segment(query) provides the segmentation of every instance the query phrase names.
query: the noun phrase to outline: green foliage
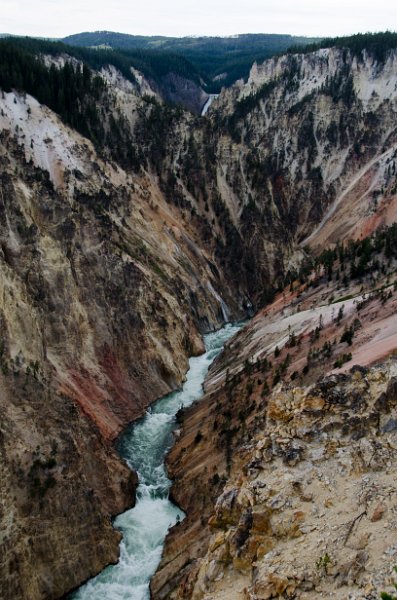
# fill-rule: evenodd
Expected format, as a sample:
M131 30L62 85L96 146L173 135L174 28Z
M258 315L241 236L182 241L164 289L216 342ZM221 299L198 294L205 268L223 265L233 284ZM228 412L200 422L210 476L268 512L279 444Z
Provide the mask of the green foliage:
M100 77L94 76L89 68L85 64L83 67L67 62L62 67L58 68L54 65L46 66L40 57L30 53L22 47L10 40L1 40L0 45L0 88L8 93L12 89L30 94L59 114L63 120L84 135L96 142L101 139L102 131L101 121L96 104L105 90L105 83Z
M345 49L349 49L353 55L359 59L362 59L364 50L370 55L374 57L377 61L383 63L386 59L389 52L397 47L397 33L389 31L386 32L359 34L347 37L327 38L318 43L310 44L304 47L291 47L289 53L310 53L323 48L330 48L335 47Z
M354 329L351 325L349 328L345 328L341 337L340 343L341 342L342 343L346 342L350 347L352 345L352 341L354 336Z
M350 353L345 353L338 357L334 364L334 368L341 368L345 363L350 361L352 358L352 354Z
M0 88L7 92L14 90L32 95L57 113L63 121L91 140L99 151L103 151L106 156L118 161L120 165L139 169L143 159L131 142L131 133L123 115L110 113L110 98L105 80L93 73L90 67L97 69L111 62L133 81L129 63L119 62L116 54L84 49L71 49L71 55L81 60L88 59L82 64L74 64L70 61L59 67L46 65L42 58L42 54L56 55L70 51L67 47L61 44L29 39L0 39Z
M306 44L317 39L275 34L244 34L234 37L191 37L175 38L160 36L134 36L120 33L103 31L105 32L88 32L70 36L63 39L66 43L78 46L95 47L104 47L123 50L128 52L147 51L155 51L163 53L171 53L187 59L207 82L207 92L218 93L223 86L228 86L238 79L247 77L252 65L255 61L260 62L278 53L284 52L292 45Z
M331 77L327 77L326 82L321 89L322 94L330 96L335 103L341 100L348 106L351 106L355 98L355 94L353 81L353 77L348 64L344 64L341 69L336 72L334 76Z
M223 124L235 140L238 141L238 134L237 127L239 122L246 118L248 114L257 108L260 102L266 100L280 83L284 84L284 88L286 93L290 91L299 84L300 74L298 64L295 58L290 56L288 67L284 70L280 78L274 78L264 84L254 93L249 94L237 102L234 108L233 114L228 117ZM304 139L305 139L305 132L301 132Z
M332 562L330 557L328 553L326 553L318 559L316 563L316 567L320 570L321 569L327 572L328 567Z
M317 285L322 278L326 277L329 281L338 277L339 270L344 271L350 268L350 278L344 275L343 284L348 286L351 280L359 280L379 271L386 273L386 263L392 259L397 259L397 223L393 223L391 226L380 229L370 236L358 241L351 240L345 245L338 245L334 248L324 250L312 263L304 265L297 275L303 283L307 281L309 285ZM317 276L315 279L308 281L308 276L314 270ZM337 302L351 298L347 295L337 300ZM343 316L343 310L337 319L338 323ZM286 285L290 282L286 280Z
M164 76L171 72L199 83L200 77L198 70L191 62L182 56L168 52L161 52L153 49L115 50L108 48L89 48L67 45L61 42L54 42L30 38L6 38L0 41L0 55L2 43L6 43L19 50L31 55L36 56L43 54L54 56L65 54L85 63L94 70L99 70L110 65L114 66L133 84L136 80L130 69L133 67L141 71L147 76L158 82Z
M249 95L238 101L232 115L228 119L228 127L233 128L237 122L246 117L257 105L259 101L268 97L277 86L279 82L276 78L260 86L258 91Z

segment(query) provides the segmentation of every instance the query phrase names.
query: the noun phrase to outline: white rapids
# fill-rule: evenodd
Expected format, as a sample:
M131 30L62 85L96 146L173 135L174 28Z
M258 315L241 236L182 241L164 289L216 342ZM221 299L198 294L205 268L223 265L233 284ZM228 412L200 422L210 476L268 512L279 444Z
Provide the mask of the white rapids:
M181 390L170 394L156 402L147 412L146 416L129 427L119 443L119 451L130 467L137 471L139 478L136 506L117 517L113 525L122 532L123 536L120 546L120 559L117 565L109 566L96 577L90 580L69 597L74 600L150 600L149 583L160 562L164 542L168 529L184 517L184 513L169 501L168 496L171 483L167 476L164 463L165 457L172 444L173 438L172 433L176 426L175 415L182 406L186 407L202 396L202 385L210 365L222 349L225 342L239 330L241 324L227 324L223 329L205 336L206 354L190 359L186 382Z

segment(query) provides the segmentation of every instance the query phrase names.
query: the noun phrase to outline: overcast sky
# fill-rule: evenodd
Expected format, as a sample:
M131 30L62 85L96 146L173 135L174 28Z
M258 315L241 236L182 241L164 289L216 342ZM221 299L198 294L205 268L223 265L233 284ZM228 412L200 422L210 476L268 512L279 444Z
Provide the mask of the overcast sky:
M195 35L227 35L252 32L275 33L287 33L312 36L342 35L359 32L397 29L397 4L392 0L238 0L129 0L0 0L1 32L16 34L51 37L59 37L84 31L107 30L146 35L157 34L174 36Z

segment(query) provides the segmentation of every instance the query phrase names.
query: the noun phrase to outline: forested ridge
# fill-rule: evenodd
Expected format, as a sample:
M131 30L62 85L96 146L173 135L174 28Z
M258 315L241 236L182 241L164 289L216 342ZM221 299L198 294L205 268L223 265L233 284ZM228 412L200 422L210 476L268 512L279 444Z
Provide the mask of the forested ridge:
M397 32L387 31L386 32L357 34L351 36L332 38L326 38L319 42L309 44L305 46L294 46L289 49L289 53L310 53L321 49L334 47L344 49L349 49L355 57L361 58L364 50L375 58L379 62L384 62L387 57L389 51L397 48Z
M261 62L280 52L284 52L292 45L305 45L309 42L317 41L318 38L309 38L280 34L243 34L225 37L185 37L179 38L159 36L139 36L107 31L85 32L66 37L63 41L67 43L82 47L99 47L103 46L116 49L131 50L141 49L146 50L156 49L164 53L170 52L185 58L197 69L206 84L206 92L218 93L222 87L228 87L238 79L247 77L254 61Z
M85 63L94 70L98 70L109 65L113 65L129 80L134 83L135 79L131 71L132 67L142 72L145 76L156 80L171 72L199 83L199 75L197 69L186 59L182 56L162 51L140 49L132 50L116 50L101 48L87 48L68 45L61 42L42 40L27 37L23 38L12 37L0 40L0 61L4 52L13 50L17 53L38 57L44 54L54 56L65 54ZM12 58L10 53L7 58Z

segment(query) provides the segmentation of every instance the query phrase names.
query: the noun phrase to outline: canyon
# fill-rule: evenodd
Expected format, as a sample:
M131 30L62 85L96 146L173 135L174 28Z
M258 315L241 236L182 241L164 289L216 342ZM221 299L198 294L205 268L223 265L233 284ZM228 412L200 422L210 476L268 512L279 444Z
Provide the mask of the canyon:
M186 512L186 519L170 530L159 569L151 584L152 598L259 599L297 597L374 598L392 581L394 524L393 487L395 396L395 237L375 237L395 222L397 190L395 168L397 153L397 51L392 48L379 58L369 48L358 52L348 46L285 54L254 65L248 79L223 90L202 117L164 102L161 91L136 70L132 81L111 64L85 75L100 89L96 104L104 137L89 128L86 135L55 112L24 90L4 89L0 96L1 195L0 199L1 443L2 453L0 595L12 599L60 598L117 559L120 534L112 528L111 518L134 504L137 479L115 452L114 442L129 423L138 419L155 400L182 386L190 357L204 353L202 335L229 321L254 316L211 367L202 401L185 410L167 464L173 483L171 498ZM83 64L70 54L41 56L49 73L70 63L77 74ZM358 275L350 269L367 252L370 257ZM352 241L347 259L340 250L340 241Z

